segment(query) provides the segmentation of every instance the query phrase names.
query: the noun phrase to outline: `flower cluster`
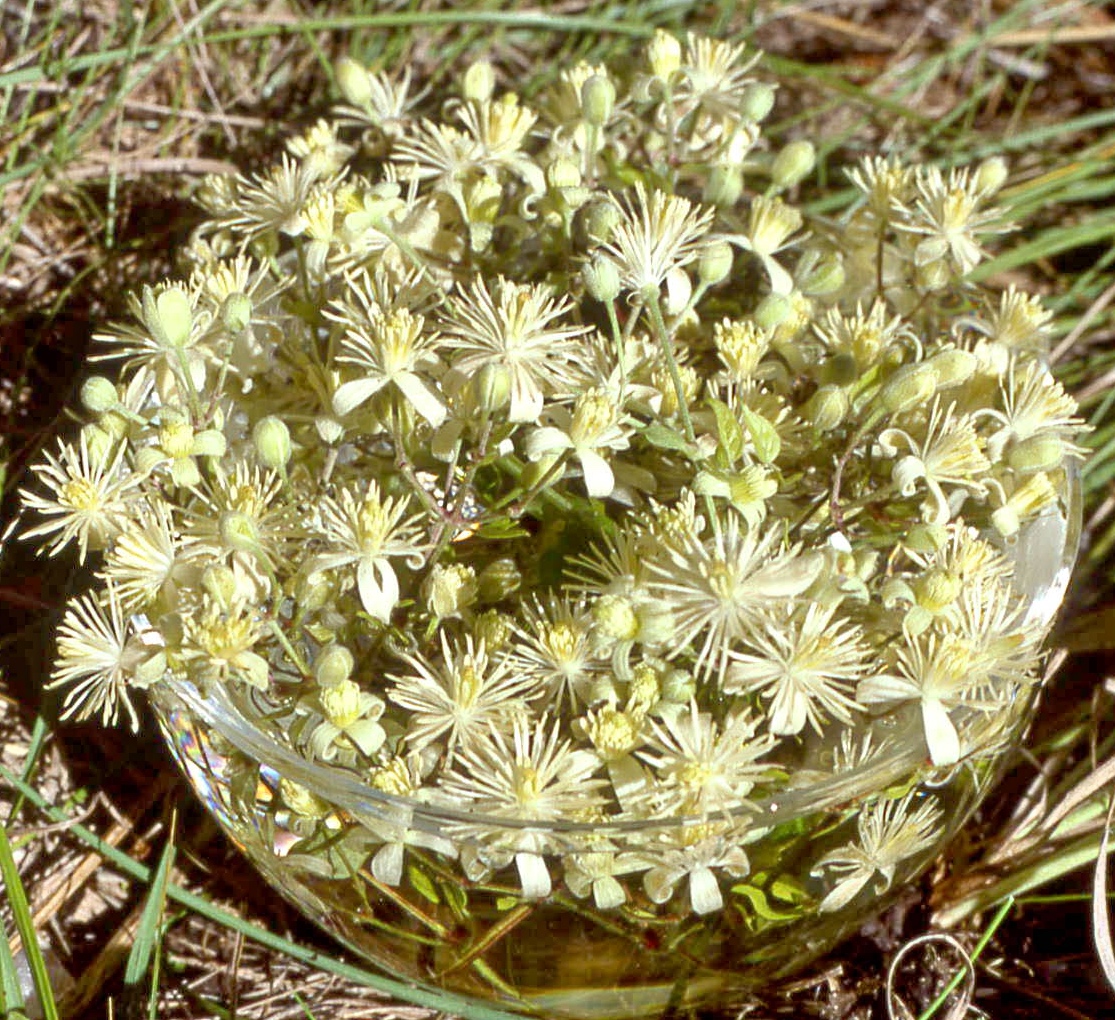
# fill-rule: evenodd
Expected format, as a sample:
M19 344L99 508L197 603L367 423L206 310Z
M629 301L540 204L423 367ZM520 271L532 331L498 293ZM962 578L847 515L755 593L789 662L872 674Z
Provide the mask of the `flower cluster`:
M1014 550L1035 520L1063 520L1084 424L1039 357L1051 317L1032 296L984 291L966 278L1007 223L993 202L1007 172L999 160L951 171L872 157L849 173L858 201L841 221L807 216L794 200L815 159L806 140L770 148L759 129L775 98L738 45L658 34L628 75L585 64L566 69L534 104L497 89L490 65L472 65L450 102L424 117L407 79L340 63L344 108L291 142L282 163L254 176L212 178L198 196L210 215L187 249L188 273L132 297L130 319L99 334L99 359L124 363L119 383L97 375L82 387L86 424L39 465L23 503L34 520L23 535L97 564L97 589L74 599L60 627L56 674L70 716L135 717L133 692L217 694L291 751L417 804L469 812L436 837L400 813L355 823L291 780L272 789L270 807L305 856L323 833L358 826L353 853L388 887L404 881L404 861L436 852L475 884L506 873L527 901L547 897L559 882L600 909L717 911L744 877L757 882L765 831L756 806L855 774L864 761L901 760L906 784L841 787L811 868L815 909L837 910L923 856L945 824L932 795L911 786L981 762L1002 746L1034 687L1042 627L1016 577ZM570 822L599 830L573 850L555 833ZM607 826L641 822L621 841Z

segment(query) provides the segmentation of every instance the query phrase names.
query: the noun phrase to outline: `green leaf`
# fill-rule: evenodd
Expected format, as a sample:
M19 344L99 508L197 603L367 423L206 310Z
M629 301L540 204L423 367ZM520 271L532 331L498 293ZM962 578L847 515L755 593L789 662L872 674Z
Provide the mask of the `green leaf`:
M654 423L645 427L640 434L652 445L659 448L684 453L691 458L696 458L697 452L682 433L659 423Z
M744 446L744 438L743 431L738 420L733 412L726 403L714 398L709 398L708 403L715 415L719 440L719 448L726 458L725 466L734 464L742 454Z
M407 870L410 882L414 889L428 901L435 905L440 904L441 900L434 882L424 871L415 865L410 865Z
M740 884L732 887L732 892L742 897L747 901L755 915L760 919L768 923L788 922L800 916L802 912L800 909L778 910L773 907L764 891L750 884Z
M132 946L127 961L124 978L126 988L137 989L147 972L151 970L151 984L148 1014L152 1017L157 1016L158 988L158 948L161 943L163 928L162 923L166 906L168 882L176 851L174 840L175 821L172 817L169 835L151 884Z
M757 457L762 464L771 465L779 455L781 447L781 440L773 423L761 415L747 407L742 406L742 415L745 422Z
M58 1013L47 969L38 941L30 906L20 878L5 825L0 825L0 878L3 882L16 929L20 936L44 1020L58 1020ZM14 962L11 958L5 937L4 952L8 958L4 967L3 985L6 989L14 970ZM22 996L14 1001L22 1003Z

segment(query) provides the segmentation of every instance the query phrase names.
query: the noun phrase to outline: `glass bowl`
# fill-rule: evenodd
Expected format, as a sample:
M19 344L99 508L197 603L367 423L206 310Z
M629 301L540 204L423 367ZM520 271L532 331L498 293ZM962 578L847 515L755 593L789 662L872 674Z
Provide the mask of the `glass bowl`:
M871 720L858 744L802 740L796 780L778 796L751 801L747 812L649 822L568 822L511 820L395 795L362 782L345 770L309 761L293 750L282 725L258 693L220 685L203 694L188 681L172 680L152 690L155 710L174 758L224 830L273 886L310 918L363 957L399 978L529 1015L576 1018L656 1016L680 1007L732 1007L762 985L800 970L854 931L932 861L979 803L1026 727L1038 687L1034 683L998 712L952 709L966 752L955 765L933 766L917 712L889 712ZM1066 473L1062 502L1028 523L1004 551L1014 570L1013 585L1026 599L1025 628L1043 636L1065 592L1079 537L1079 470Z

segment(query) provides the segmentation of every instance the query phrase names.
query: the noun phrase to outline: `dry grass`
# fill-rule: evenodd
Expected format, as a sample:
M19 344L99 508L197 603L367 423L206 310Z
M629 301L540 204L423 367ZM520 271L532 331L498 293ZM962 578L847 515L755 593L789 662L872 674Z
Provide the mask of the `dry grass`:
M6 520L26 465L64 421L93 324L119 311L122 292L171 271L173 251L198 219L188 194L200 174L269 159L289 124L313 120L332 99L331 61L342 52L387 65L406 59L424 68L432 91L473 52L492 52L510 80L534 88L561 61L628 48L630 35L655 24L752 33L781 82L776 131L822 139L823 173L884 144L949 162L1005 151L1015 172L1011 193L1028 224L989 268L1002 284L1015 278L1047 294L1056 311L1063 377L1080 390L1097 430L1088 490L1086 548L1070 614L1073 655L1053 680L1030 744L999 795L935 872L806 979L778 990L751 1014L864 1020L888 1016L887 968L903 945L941 918L956 923L959 943L971 950L1007 890L1031 897L1005 915L978 962L975 1003L991 1018L1107 1015L1112 1008L1087 939L1084 877L1058 868L1096 857L1105 800L1093 790L1053 833L1047 818L1114 748L1110 621L1115 459L1115 318L1110 268L1115 261L1115 109L1115 21L1102 2L852 0L702 4L649 0L612 7L586 0L540 5L537 19L517 5L286 0L87 0L79 6L39 0L0 3L0 455ZM36 562L9 541L0 564L0 765L26 783L0 782L0 820L12 845L63 1017L119 1016L280 1018L417 1017L430 1011L386 999L346 966L328 941L266 890L194 802L158 743L52 723L55 704L40 688L49 667L49 624L68 592L83 584L64 564ZM145 919L146 883L131 880L156 866L176 809L174 889L159 919L155 972L126 987L124 970ZM917 943L894 973L895 989L913 1012L890 1003L893 1016L918 1015L959 967L955 946ZM1018 883L1019 875L1040 883L1044 903ZM252 924L273 934L270 948L250 937ZM620 31L601 32L597 23L619 19ZM12 913L0 913L11 936Z

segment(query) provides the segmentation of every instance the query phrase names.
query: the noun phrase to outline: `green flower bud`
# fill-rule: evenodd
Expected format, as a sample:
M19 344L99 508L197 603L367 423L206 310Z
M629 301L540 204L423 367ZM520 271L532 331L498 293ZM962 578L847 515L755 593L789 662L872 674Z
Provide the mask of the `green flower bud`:
M998 191L1006 181L1009 173L1007 162L1000 156L995 156L983 161L977 168L974 182L977 190L983 194L990 195Z
M110 432L96 424L86 424L81 431L86 443L90 458L92 463L105 463L115 450L118 437L113 436Z
M680 68L682 51L680 42L676 37L662 29L657 29L647 49L647 58L653 76L667 82Z
M739 111L742 117L753 122L759 122L765 119L773 107L775 96L774 88L770 85L765 83L752 83L743 90L739 104Z
M258 421L253 430L253 441L257 456L261 464L276 471L283 471L290 460L292 452L292 445L288 428L282 420L275 416L267 416Z
M480 600L484 602L499 602L518 590L522 581L522 575L514 559L506 556L490 562L482 571L477 579L477 587Z
M586 79L581 88L580 98L584 119L587 124L597 127L605 126L610 117L615 106L616 90L610 78L603 74L593 74Z
M819 388L808 401L804 408L805 416L818 431L824 432L835 428L843 422L850 408L850 401L847 393L841 386L827 385Z
M493 609L481 614L474 622L474 633L477 640L483 642L489 652L498 650L504 647L512 634L512 628L508 617Z
M192 311L189 298L185 291L176 286L160 291L156 297L150 289L146 289L144 293L145 316L150 326L164 346L182 348L189 339L192 322Z
M826 359L821 368L820 377L822 384L840 387L850 386L859 379L860 371L855 357L851 352L843 351L831 355Z
M99 376L91 376L82 385L80 393L81 400L86 409L95 414L102 414L116 407L120 403L116 388L107 378Z
M951 279L952 273L946 260L939 258L920 264L918 251L922 250L921 244L915 251L916 278L918 285L929 291L937 291L946 287Z
M721 207L732 207L739 199L743 190L743 174L737 165L718 164L713 166L707 176L702 197L704 202Z
M882 386L879 393L879 403L887 411L892 414L902 413L928 401L936 391L938 382L936 373L928 362L920 362L899 367Z
M545 175L547 183L551 189L559 191L580 186L583 180L582 174L576 162L567 158L558 158L547 167Z
M788 319L793 312L793 306L788 296L771 293L763 298L755 310L753 317L755 322L763 329L772 330Z
M314 663L314 673L318 684L324 687L334 687L350 679L354 666L354 658L352 654L346 647L336 644L328 644L318 654Z
M725 241L715 241L708 244L702 249L698 261L697 269L699 281L706 286L714 286L727 278L731 271L734 255L731 245Z
M936 614L951 605L960 595L963 585L961 578L956 574L943 568L938 567L929 570L915 581L914 588L916 594L918 605Z
M828 296L838 293L844 285L846 277L844 266L840 256L834 253L822 257L804 274L799 282L799 289L805 294L812 297Z
M621 212L612 201L597 201L586 207L583 213L583 220L585 232L589 240L598 244L609 241L622 218Z
M252 553L256 552L260 547L260 538L257 524L248 514L238 511L227 511L221 514L218 523L218 530L223 544L233 550Z
M343 57L338 62L335 69L337 83L345 99L354 106L363 108L370 104L372 93L369 71L350 57Z
M510 399L511 383L510 373L506 366L488 362L479 371L472 379L473 393L478 409L490 412L496 412L508 404Z
M816 163L816 154L814 146L808 140L795 140L784 146L775 158L770 169L772 182L780 189L788 189L799 183L811 173Z
M926 523L915 523L908 532L904 544L914 552L924 555L931 555L944 547L949 538L949 532L946 526Z
M1063 440L1055 434L1039 433L1022 440L1012 447L1007 456L1007 462L1011 468L1022 474L1029 474L1053 470L1061 464L1065 451Z
M938 377L938 389L944 389L960 385L968 381L974 373L978 364L978 359L972 352L958 348L949 348L932 356L928 361Z
M492 96L495 86L495 74L492 64L486 60L479 60L472 63L465 72L462 81L462 94L466 100L477 102L483 102Z
M472 567L460 564L435 564L427 578L424 585L427 607L432 616L440 620L458 616L477 600L477 585L475 572Z
M693 292L692 282L686 270L680 267L676 267L668 272L665 279L665 293L662 303L662 311L668 316L675 316L680 315L688 308Z
M231 334L238 335L246 329L251 319L253 311L253 304L251 298L243 292L236 292L229 295L223 302L220 313L222 322Z
M238 587L236 575L230 566L220 563L208 565L204 570L201 579L201 585L204 591L220 606L226 608L232 605L235 601Z
M582 277L588 294L596 300L606 304L615 301L621 291L621 280L618 268L612 260L606 256L598 254L582 269Z

